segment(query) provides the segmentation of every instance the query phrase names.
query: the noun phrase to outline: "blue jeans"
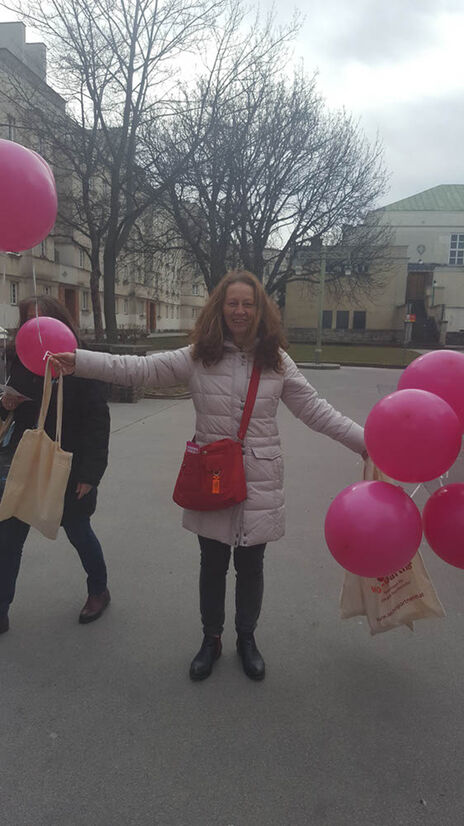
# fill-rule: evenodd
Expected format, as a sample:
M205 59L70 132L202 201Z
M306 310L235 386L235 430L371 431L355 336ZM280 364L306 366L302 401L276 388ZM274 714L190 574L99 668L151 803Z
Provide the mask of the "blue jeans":
M87 587L89 595L101 594L107 587L107 571L101 546L90 524L90 519L87 515L67 519L63 521L63 527L70 542L76 548L87 576ZM14 517L0 522L0 616L6 615L14 598L16 582L19 571L23 546L31 527Z

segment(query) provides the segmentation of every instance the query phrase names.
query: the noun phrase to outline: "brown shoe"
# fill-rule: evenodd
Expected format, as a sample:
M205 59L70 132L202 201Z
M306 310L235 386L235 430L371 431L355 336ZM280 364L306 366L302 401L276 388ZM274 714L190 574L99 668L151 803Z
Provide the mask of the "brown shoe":
M0 616L0 634L5 633L9 630L9 620L8 615L3 615L5 616Z
M107 588L104 592L98 595L90 595L79 616L79 623L86 624L97 620L102 614L110 602L110 594Z

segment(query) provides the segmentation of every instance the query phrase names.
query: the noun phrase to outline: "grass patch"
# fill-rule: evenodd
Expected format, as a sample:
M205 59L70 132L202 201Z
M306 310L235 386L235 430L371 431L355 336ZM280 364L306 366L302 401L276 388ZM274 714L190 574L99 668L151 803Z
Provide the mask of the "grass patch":
M163 336L151 338L146 338L138 340L137 343L145 347L149 351L157 351L172 350L187 346L189 343L189 339L188 335L174 335L170 336Z
M399 347L371 346L367 345L361 346L323 345L321 362L358 365L367 365L371 364L387 366L405 367L421 354L416 351ZM301 362L314 362L315 345L305 344L290 344L288 350L289 354L294 361Z
M405 367L420 355L416 350L398 347L378 346L335 345L327 344L322 347L322 362L355 365L374 365L398 367ZM187 346L190 338L186 335L172 335L141 339L136 343L145 347L147 351L155 351L172 350ZM288 350L289 354L294 361L301 362L315 362L315 345L294 343L289 345Z

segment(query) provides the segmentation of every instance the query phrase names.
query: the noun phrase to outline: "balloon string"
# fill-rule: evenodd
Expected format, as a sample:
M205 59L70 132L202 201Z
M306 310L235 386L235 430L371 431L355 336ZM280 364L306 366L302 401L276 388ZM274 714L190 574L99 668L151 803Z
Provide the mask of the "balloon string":
M33 261L32 267L32 271L34 291L35 307L35 311L39 340L43 350L44 347L41 335L39 321L38 306L37 287L35 267L35 263Z

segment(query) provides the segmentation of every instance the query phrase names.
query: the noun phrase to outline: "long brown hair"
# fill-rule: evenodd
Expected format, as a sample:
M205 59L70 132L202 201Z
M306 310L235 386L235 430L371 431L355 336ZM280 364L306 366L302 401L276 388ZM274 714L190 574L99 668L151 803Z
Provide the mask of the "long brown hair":
M217 364L223 356L224 340L228 333L223 316L223 308L228 287L237 282L246 284L253 289L256 308L255 320L249 336L250 346L257 340L255 348L255 360L259 367L280 370L282 361L280 348L286 348L286 341L283 333L279 309L266 293L258 279L252 273L245 270L232 270L226 274L215 288L201 312L191 336L193 344L193 359L202 360L205 365Z
M39 315L55 318L65 324L74 334L79 345L80 343L80 336L78 328L65 305L57 299L46 295L36 296L32 296L22 299L19 303L19 327L23 325L28 319L30 308L37 306Z

